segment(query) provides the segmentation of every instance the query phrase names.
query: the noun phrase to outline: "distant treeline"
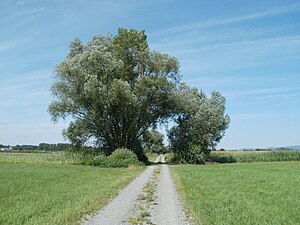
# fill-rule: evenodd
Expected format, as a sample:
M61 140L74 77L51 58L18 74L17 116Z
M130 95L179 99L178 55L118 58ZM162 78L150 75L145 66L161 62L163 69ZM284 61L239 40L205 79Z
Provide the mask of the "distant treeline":
M36 150L45 151L62 151L67 150L70 146L70 144L66 143L51 144L45 143L41 143L38 145L20 145L12 146L12 150L28 150L32 151Z
M7 145L4 145L0 144L0 148L9 148L11 146Z

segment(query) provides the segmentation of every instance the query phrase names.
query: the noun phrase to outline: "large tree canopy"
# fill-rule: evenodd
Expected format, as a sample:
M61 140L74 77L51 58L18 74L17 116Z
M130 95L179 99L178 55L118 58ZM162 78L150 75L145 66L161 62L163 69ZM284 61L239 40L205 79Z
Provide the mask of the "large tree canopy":
M119 29L117 35L102 35L94 36L90 42L84 44L78 39L73 40L70 46L70 51L67 57L57 66L55 76L56 80L51 89L55 100L49 105L49 111L54 121L71 115L74 121L70 123L69 128L63 132L73 145L81 146L91 139L108 154L120 147L125 147L131 149L142 159L141 138L143 134L148 128L164 121L176 112L176 101L175 94L179 78L178 72L179 64L176 58L149 49L144 31Z
M177 124L170 132L171 145L177 156L187 159L211 149L222 137L226 128L228 127L229 119L225 114L225 98L215 91L209 99L204 93L180 83L179 64L176 58L149 49L146 35L143 31L119 29L117 35L101 35L95 36L88 43L84 44L77 38L71 42L69 54L56 68L55 75L55 81L51 88L54 99L49 107L49 111L54 121L71 116L72 121L64 133L74 147L79 147L91 141L108 155L118 148L124 147L130 149L136 153L140 160L144 160L143 146L142 142L145 132L151 128L155 128L157 124L165 122L170 118L176 118Z
M210 152L210 151L214 149L224 135L225 131L228 127L230 120L229 116L225 114L225 98L217 91L212 92L210 99L202 92L195 88L191 88L185 84L181 84L178 89L178 94L177 98L179 102L180 113L176 119L177 125L170 130L168 135L171 147L174 152L176 158L179 160L190 163L202 163Z

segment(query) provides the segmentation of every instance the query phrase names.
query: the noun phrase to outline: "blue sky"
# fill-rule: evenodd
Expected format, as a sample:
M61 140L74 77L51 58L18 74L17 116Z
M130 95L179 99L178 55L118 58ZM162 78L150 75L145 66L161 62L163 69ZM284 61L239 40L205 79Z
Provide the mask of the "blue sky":
M62 129L67 127L67 122L61 121L57 124L53 124L47 111L48 106L52 99L49 89L53 80L52 76L55 66L66 57L70 41L76 36L86 43L94 34L116 33L118 27L145 29L147 34L150 48L177 57L180 62L183 81L192 86L196 86L207 93L218 89L227 99L227 112L231 118L231 123L226 135L218 146L230 149L246 147L258 147L279 146L300 144L300 2L284 0L260 1L203 1L156 0L142 1L134 0L124 1L80 0L49 1L27 0L0 0L0 9L0 144L37 144L41 142L64 142L61 133Z

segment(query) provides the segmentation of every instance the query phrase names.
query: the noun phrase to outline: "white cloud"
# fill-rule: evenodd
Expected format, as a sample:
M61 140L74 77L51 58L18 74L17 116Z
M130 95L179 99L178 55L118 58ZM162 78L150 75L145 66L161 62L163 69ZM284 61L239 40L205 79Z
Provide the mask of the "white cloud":
M214 19L203 21L195 23L186 24L170 28L160 32L159 32L153 35L155 36L168 35L170 34L184 32L192 30L196 30L206 28L222 25L238 23L241 22L260 18L274 15L278 14L282 14L295 11L299 11L300 9L300 4L296 4L292 5L282 6L279 8L274 8L270 9L260 12L246 15L229 18L218 19Z
M277 106L283 105L289 102L298 102L300 94L300 87L285 87L255 88L249 89L249 87L253 87L253 84L245 83L240 89L236 89L231 91L229 87L227 90L223 90L222 93L228 100L228 102L236 102L241 100L244 101L249 100L248 104L249 103L256 104L264 104L264 107L268 105L273 108Z
M284 26L260 27L249 28L241 27L236 28L234 27L223 29L214 30L213 32L209 31L193 31L173 36L171 38L161 39L154 43L150 43L150 47L159 51L164 50L162 51L172 52L173 49L185 49L192 46L200 46L198 45L206 46L212 43L229 43L236 42L236 40L247 40L256 39L261 36L272 33L277 33L280 31L291 27L293 25L286 25Z
M22 40L16 39L14 40L9 40L1 41L0 44L0 55L6 51L10 50L17 47L22 44ZM1 56L4 57L4 56L5 55Z
M182 61L182 70L185 73L193 72L202 73L215 73L221 71L237 70L238 69L263 65L274 64L282 64L295 61L295 62L299 61L300 37L298 34L293 36L260 39L258 40L245 41L208 45L200 48L194 47L187 48L184 50L177 50L174 47L173 55L177 56Z
M173 51L173 54L178 55L185 55L190 54L201 53L203 54L214 50L218 50L222 51L225 49L230 49L233 51L241 50L241 47L243 50L247 49L247 50L255 48L256 49L263 47L265 48L278 47L287 46L292 47L296 46L300 47L300 35L290 35L292 36L287 36L268 38L264 38L252 40L241 41L237 41L225 43L209 44L199 48L192 47L192 45L189 49L181 50L177 51L177 50ZM175 43L173 47L177 45Z
M34 15L43 11L45 9L43 8L25 8L21 7L23 8L18 8L17 10L11 9L13 11L8 12L8 16L5 17L0 20L0 24L6 24L11 22L15 20L17 20L22 21L24 17L25 18L29 16Z

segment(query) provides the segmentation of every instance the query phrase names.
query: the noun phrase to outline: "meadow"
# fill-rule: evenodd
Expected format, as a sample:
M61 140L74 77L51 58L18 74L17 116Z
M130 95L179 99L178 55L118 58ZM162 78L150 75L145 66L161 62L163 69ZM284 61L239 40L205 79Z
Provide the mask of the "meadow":
M256 163L239 163L229 164L207 165L202 166L190 165L172 166L172 172L178 188L184 200L186 207L189 209L196 224L258 224L262 225L267 224L299 224L300 218L300 198L296 197L300 195L300 166L299 162L260 162Z
M68 163L62 153L0 153L0 223L1 224L75 224L80 223L81 218L85 215L101 208L105 205L123 188L145 168L143 167L119 168L102 168L89 166L73 165Z
M300 220L300 199L294 196L300 196L300 166L299 162L292 162L300 159L300 151L290 151L256 152L213 152L211 157L216 157L214 162L205 165L172 165L172 173L187 208L196 224L297 224ZM60 152L16 152L0 152L0 224L79 224L82 217L103 207L123 188L145 168L140 166L132 166L128 168L103 168L78 164L83 160ZM158 154L148 154L150 161L154 161ZM215 162L244 162L242 163L216 164ZM168 152L165 159L172 159L173 155ZM260 162L262 161L293 161L291 162Z

